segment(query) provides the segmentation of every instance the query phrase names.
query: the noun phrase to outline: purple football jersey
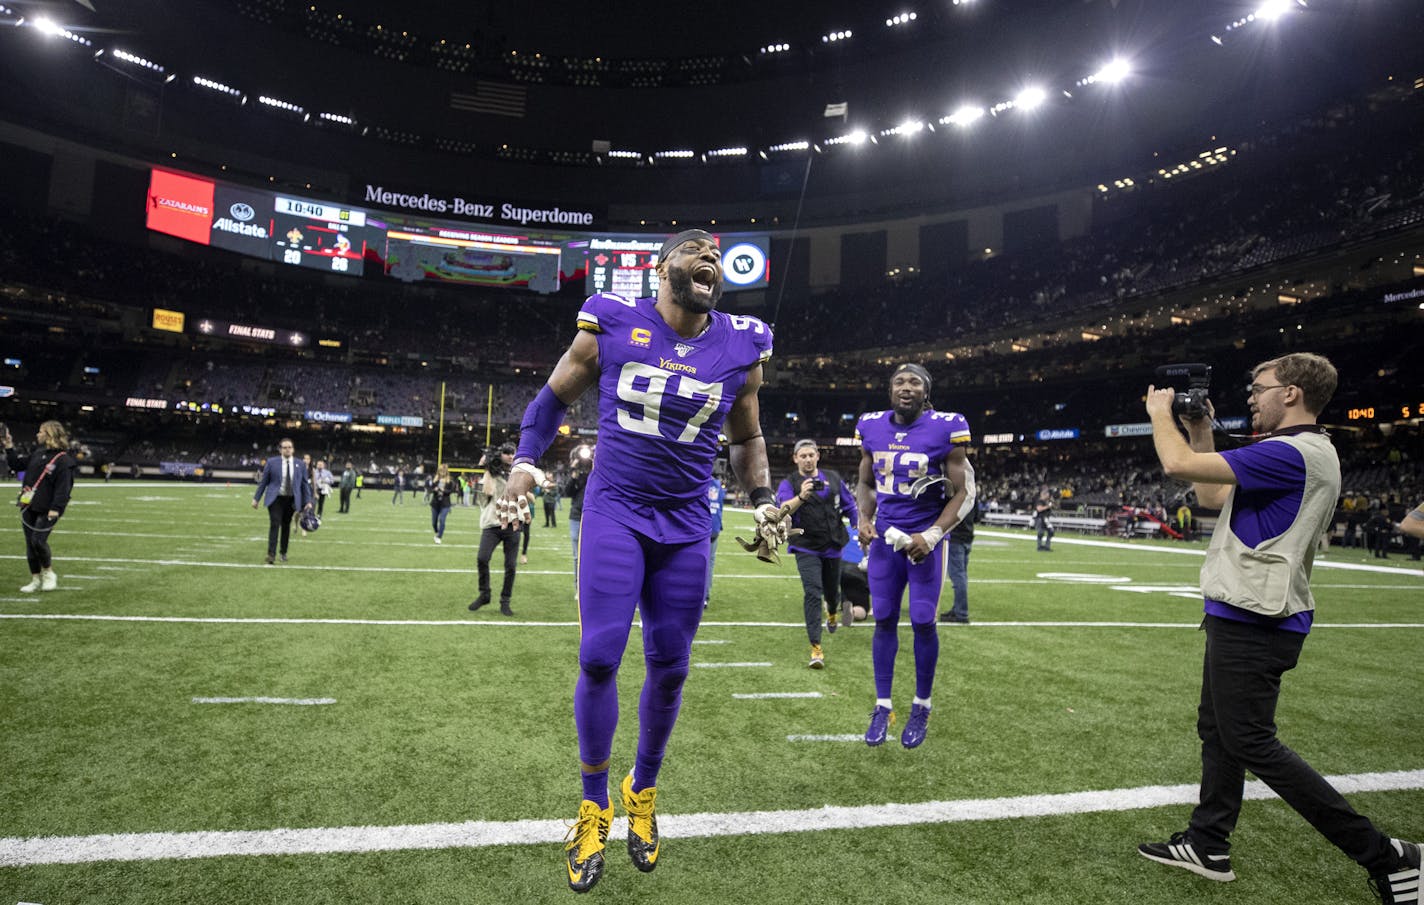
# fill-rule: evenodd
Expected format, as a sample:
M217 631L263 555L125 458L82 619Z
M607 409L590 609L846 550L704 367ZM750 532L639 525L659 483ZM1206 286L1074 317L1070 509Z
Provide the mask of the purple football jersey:
M599 426L597 455L585 496L584 510L601 512L661 542L683 542L708 537L712 526L705 494L718 451L718 433L751 369L772 355L772 332L759 319L711 311L709 327L697 337L684 339L669 327L655 308L655 298L627 299L611 293L590 296L578 315L578 327L596 334L599 351Z
M907 425L896 423L893 410L863 414L857 425L856 439L872 458L877 497L876 526L879 532L890 525L912 533L928 528L941 513L950 496L947 482L936 482L917 497L912 496L912 486L918 478L944 477L944 463L953 447L970 443L970 429L964 417L959 413L927 411Z

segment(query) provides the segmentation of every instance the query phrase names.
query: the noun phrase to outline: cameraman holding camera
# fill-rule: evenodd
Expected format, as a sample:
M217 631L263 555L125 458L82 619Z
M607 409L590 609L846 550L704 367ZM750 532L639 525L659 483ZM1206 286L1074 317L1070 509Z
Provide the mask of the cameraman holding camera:
M1420 903L1420 845L1386 836L1348 804L1339 792L1276 736L1275 716L1282 675L1296 664L1313 620L1314 604L1309 581L1317 538L1332 516L1341 485L1339 459L1325 431L1315 421L1336 390L1337 371L1324 356L1296 352L1256 365L1247 394L1256 442L1235 450L1215 453L1212 431L1214 408L1208 399L1150 385L1146 398L1156 451L1167 476L1192 482L1201 505L1222 510L1201 571L1206 641L1197 730L1203 746L1200 798L1186 829L1165 842L1139 845L1142 856L1219 881L1233 881L1228 843L1241 809L1245 773L1248 769L1329 840L1368 871L1371 884L1384 903ZM1173 415L1188 432L1184 441Z
M794 444L792 456L798 470L779 484L776 501L781 506L798 495L803 502L790 523L805 532L788 542L788 550L795 554L803 592L804 617L810 646L809 669L824 669L824 654L821 646L822 628L822 599L824 595L827 609L826 629L834 634L841 619L840 594L841 550L850 537L843 518L858 524L858 510L853 496L837 472L818 468L819 452L815 440L801 439Z
M496 450L488 450L479 463L486 470L477 499L482 508L480 525L482 529L480 545L477 557L479 590L478 596L467 608L474 612L490 602L492 594L490 564L496 546L503 546L504 574L500 600L501 615L514 616L510 604L517 567L518 548L522 532L520 527L502 525L495 504L504 494L516 449L513 443L505 443Z

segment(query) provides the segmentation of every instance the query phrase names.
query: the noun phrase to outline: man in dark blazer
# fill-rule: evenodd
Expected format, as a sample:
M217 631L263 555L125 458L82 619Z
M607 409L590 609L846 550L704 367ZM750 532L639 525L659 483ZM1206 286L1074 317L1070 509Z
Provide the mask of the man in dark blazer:
M266 462L253 499L253 509L258 508L260 502L269 512L269 540L265 563L271 566L277 558L280 544L280 561L286 563L293 514L312 507L307 471L303 462L294 456L294 442L289 438L283 438L279 445L280 455L269 458Z

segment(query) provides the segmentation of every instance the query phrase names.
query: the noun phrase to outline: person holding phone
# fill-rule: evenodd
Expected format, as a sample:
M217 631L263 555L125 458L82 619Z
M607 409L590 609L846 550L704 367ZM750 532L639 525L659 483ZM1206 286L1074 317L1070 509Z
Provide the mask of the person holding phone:
M52 420L41 423L36 436L37 445L28 458L15 450L13 440L7 427L0 426L0 442L10 469L23 474L22 490L18 500L31 580L20 588L20 592L52 591L58 588L50 544L51 533L67 507L74 484L77 462L69 451L70 439L61 422Z

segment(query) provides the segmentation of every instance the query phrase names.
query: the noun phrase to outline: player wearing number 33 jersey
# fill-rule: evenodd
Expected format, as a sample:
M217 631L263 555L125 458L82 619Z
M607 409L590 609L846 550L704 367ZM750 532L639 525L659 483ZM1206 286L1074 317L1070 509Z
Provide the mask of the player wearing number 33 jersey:
M636 612L640 617L646 675L638 702L637 754L618 792L628 823L628 854L638 871L654 870L661 852L655 809L657 779L681 704L681 690L689 671L691 644L701 619L712 522L706 499L721 431L729 438L731 467L759 510L776 511L757 402L762 362L772 354L772 332L756 318L730 316L714 310L722 289L721 256L714 237L702 230L687 230L665 241L658 257L658 296L634 300L607 293L589 298L578 315L578 333L526 414L504 501L517 522L519 495L538 477L536 462L553 441L567 405L597 384L599 415L598 450L584 495L578 559L579 665L573 708L581 765L582 800L565 849L568 885L576 892L588 891L604 873L606 842L614 811L608 788L612 746L619 714L617 678ZM762 515L762 523L773 536L777 517Z
M965 453L972 436L967 422L961 414L934 411L929 404L931 377L923 367L912 363L899 366L891 376L891 410L862 414L856 429L862 452L857 500L860 507L859 539L867 547L868 579L876 627L871 647L877 701L865 739L870 746L882 744L894 716L891 699L902 600L908 586L909 612L913 632L916 681L915 695L900 739L905 748L916 748L925 738L939 649L936 620L943 579L943 552L939 541L973 509L975 494L973 472Z
M601 513L660 542L676 543L709 538L712 519L705 498L723 422L751 369L772 355L772 332L757 318L731 316L713 309L704 333L685 340L670 328L654 307L655 298L626 299L610 293L589 297L578 316L578 328L597 335L599 364L599 456L585 491L584 513Z

